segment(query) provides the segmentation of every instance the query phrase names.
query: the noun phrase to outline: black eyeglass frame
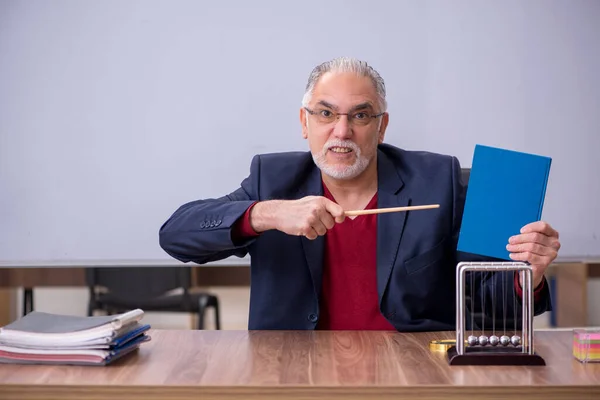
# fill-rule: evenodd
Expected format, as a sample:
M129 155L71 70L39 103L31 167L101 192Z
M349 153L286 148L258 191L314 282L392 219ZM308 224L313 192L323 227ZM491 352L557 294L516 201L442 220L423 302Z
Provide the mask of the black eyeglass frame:
M365 113L370 120L364 125L368 125L372 120L381 116L385 114L385 112L382 112L378 114L367 114L366 112L362 111L357 111L354 113ZM351 113L340 113L330 110L325 110L330 112L335 116L334 120L338 121L340 116L345 115L349 117ZM303 107L309 114L314 116L314 115L318 114L318 112L314 110L312 110L307 107Z

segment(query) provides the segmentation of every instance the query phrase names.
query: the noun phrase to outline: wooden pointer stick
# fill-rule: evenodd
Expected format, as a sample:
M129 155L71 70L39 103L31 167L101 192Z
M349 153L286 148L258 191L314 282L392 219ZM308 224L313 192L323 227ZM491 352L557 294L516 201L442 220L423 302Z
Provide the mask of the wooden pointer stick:
M345 216L355 216L371 214L375 214L395 212L402 212L406 211L419 210L439 208L441 206L438 204L433 204L429 205L411 206L401 207L397 207L374 209L360 210L344 211Z

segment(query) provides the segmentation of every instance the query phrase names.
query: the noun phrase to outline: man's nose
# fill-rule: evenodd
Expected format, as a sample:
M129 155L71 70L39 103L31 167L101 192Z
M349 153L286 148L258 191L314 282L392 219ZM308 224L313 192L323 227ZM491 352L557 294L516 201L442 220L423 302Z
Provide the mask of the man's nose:
M336 138L345 139L352 137L352 129L347 115L339 115L338 119L335 124L333 134Z

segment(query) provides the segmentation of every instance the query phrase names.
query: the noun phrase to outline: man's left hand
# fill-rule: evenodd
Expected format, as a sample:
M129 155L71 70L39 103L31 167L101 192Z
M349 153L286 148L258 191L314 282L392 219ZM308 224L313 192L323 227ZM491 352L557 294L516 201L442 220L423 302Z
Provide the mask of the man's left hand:
M510 258L515 261L529 262L533 270L533 287L535 288L542 282L545 271L557 256L560 247L559 236L558 232L551 227L548 223L541 221L537 221L526 225L521 229L521 233L509 238L509 243L506 248L510 253Z

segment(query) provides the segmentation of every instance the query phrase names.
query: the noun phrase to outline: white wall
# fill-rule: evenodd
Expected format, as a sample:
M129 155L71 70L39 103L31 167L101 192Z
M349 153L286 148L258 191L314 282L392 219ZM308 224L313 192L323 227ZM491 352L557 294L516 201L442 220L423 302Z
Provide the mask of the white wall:
M469 167L474 145L480 143L547 155L554 159L543 216L561 231L562 256L600 255L599 236L600 160L600 45L600 2L592 0L474 1L464 0L442 1L305 1L299 4L274 0L236 1L27 1L5 0L0 3L0 260L157 259L168 257L158 246L157 232L162 222L182 203L196 198L217 196L234 189L247 174L251 156L258 152L304 149L297 117L305 82L313 65L336 56L349 55L369 60L386 78L391 117L387 141L403 147L455 154Z

